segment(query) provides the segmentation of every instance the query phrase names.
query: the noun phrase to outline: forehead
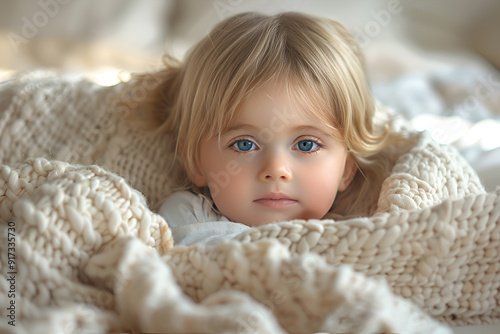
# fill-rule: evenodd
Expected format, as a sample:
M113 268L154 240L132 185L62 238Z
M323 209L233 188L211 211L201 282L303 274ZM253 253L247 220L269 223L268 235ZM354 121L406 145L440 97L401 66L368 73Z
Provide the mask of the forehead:
M228 125L229 128L243 124L249 124L257 126L283 126L287 125L294 126L308 125L315 126L324 130L332 130L332 123L329 116L324 111L325 105L320 102L317 94L307 92L300 88L282 80L274 80L266 83L254 90L242 101Z

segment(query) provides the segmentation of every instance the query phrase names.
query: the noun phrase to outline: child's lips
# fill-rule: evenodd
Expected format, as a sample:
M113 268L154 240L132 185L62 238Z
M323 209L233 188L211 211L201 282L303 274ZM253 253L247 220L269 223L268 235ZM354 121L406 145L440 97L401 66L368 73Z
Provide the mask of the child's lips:
M255 200L254 202L268 208L275 209L280 209L289 207L297 204L298 202L297 200L291 199L287 197L275 196L271 196L267 197L266 195L266 197Z

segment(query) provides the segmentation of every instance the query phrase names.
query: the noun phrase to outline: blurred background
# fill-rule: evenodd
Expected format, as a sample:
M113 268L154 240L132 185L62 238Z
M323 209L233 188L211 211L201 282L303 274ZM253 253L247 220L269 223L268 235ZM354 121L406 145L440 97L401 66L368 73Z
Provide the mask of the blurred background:
M49 67L91 73L104 83L113 83L113 71L146 71L161 65L161 54L168 52L180 58L190 46L202 37L220 20L236 13L249 10L272 14L282 11L297 11L329 17L340 21L354 33L365 50L369 65L370 73L375 80L391 78L403 71L429 70L441 65L480 64L500 68L500 0L356 0L273 0L96 0L24 0L8 1L2 0L0 4L0 69L3 76L16 71L42 67Z
M160 69L162 55L166 52L180 58L219 21L239 12L254 11L270 14L286 11L295 11L329 17L342 23L356 36L366 55L368 71L374 94L380 102L407 116L418 130L427 130L440 142L455 145L478 171L488 190L500 184L500 45L500 0L333 0L51 0L2 0L0 6L0 81L18 72L44 67L81 74L103 85L114 85L134 72L151 72Z

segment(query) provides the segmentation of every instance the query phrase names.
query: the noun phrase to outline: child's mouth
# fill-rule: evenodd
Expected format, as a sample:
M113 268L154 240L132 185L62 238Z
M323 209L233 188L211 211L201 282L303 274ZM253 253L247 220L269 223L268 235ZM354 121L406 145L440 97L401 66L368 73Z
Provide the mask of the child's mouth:
M286 198L276 199L266 198L262 198L254 201L256 203L264 206L265 207L273 209L277 209L286 208L297 204L299 202L297 201L292 199Z

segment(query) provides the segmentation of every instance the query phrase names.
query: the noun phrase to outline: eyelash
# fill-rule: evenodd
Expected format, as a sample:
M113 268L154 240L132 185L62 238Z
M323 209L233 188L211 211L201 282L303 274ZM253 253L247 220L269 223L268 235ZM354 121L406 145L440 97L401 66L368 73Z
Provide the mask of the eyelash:
M230 148L236 153L241 154L245 154L255 150L248 151L244 151L238 150L235 146L238 142L243 141L248 141L250 142L258 148L257 144L252 140L247 138L240 138L233 140L231 144L227 146Z
M312 151L304 151L297 149L301 154L315 154L319 152L325 146L316 138L307 138L299 140L292 146L295 147L300 142L305 141L309 141L316 145L317 145L318 148ZM245 154L251 152L256 150L243 151L236 148L235 147L236 144L241 141L248 141L250 142L258 148L258 146L253 140L246 138L240 138L233 140L228 146L228 148L230 148L236 153L241 154Z
M302 139L296 142L295 146L302 141L309 141L318 146L317 147L315 150L307 151L303 151L298 149L299 152L303 154L317 154L320 150L324 148L324 145L318 140L320 139L312 138L305 138L307 139Z

